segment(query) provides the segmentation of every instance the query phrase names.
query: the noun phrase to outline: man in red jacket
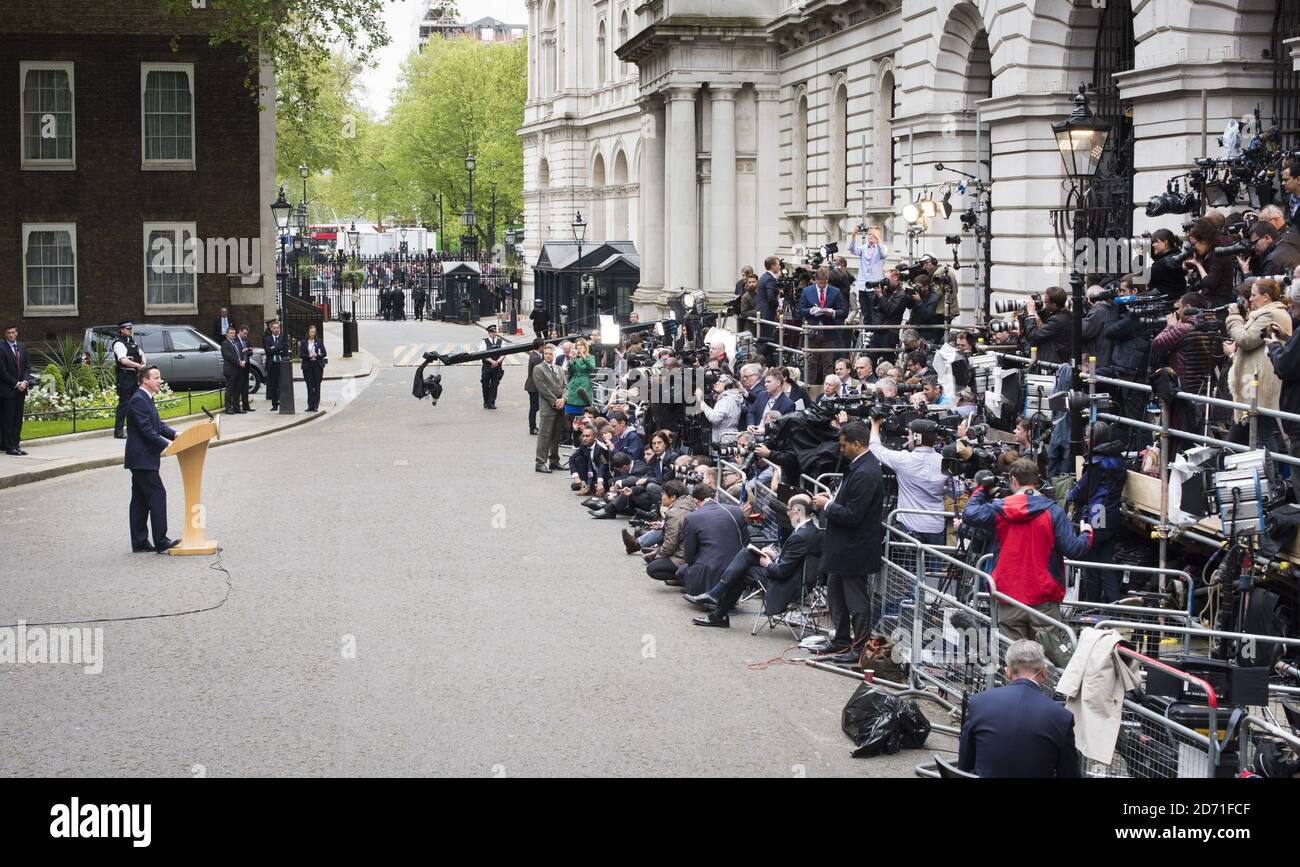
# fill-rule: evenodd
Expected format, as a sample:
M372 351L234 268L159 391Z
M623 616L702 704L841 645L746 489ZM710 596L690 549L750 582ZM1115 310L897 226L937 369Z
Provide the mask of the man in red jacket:
M962 520L973 527L995 530L993 577L997 591L1056 620L1060 620L1060 601L1064 598L1065 582L1063 558L1077 559L1088 551L1092 543L1092 528L1082 521L1081 530L1075 534L1064 510L1050 499L1038 493L1039 475L1037 464L1031 459L1021 458L1010 466L1013 496L991 501L983 483L971 494ZM999 601L998 613L1000 630L1014 639L1031 639L1036 626L1047 626L1020 607Z

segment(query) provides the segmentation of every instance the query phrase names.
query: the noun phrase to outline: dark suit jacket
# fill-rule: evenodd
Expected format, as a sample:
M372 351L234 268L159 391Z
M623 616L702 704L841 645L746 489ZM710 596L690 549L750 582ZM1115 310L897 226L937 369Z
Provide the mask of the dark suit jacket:
M843 297L836 287L828 284L826 291L826 302L825 307L834 311L833 316L812 317L810 313L811 308L818 305L818 290L815 284L810 284L804 288L800 298L799 309L801 319L807 324L822 325L835 325L842 324L847 312Z
M323 340L316 337L314 346L317 357L316 361L311 361L308 356L308 347L306 338L300 341L300 357L304 367L314 366L317 368L323 368L327 361L327 353Z
M17 341L18 358L16 360L7 341L0 334L0 398L14 398L18 393L16 386L19 381L26 380L30 381L31 374L30 359L27 349L21 341Z
M797 410L791 397L783 392L777 396L775 400L771 400L765 389L761 389L756 400L749 405L750 424L761 425L763 416L769 408L783 415Z
M529 354L528 373L524 385L525 391L529 393L537 393L537 388L533 381L533 372L535 367L543 361L543 356L538 350L530 350Z
M819 566L815 571L805 571L805 565L809 558L820 558L822 550L822 532L813 521L809 520L787 538L780 547L778 559L765 569L767 578L764 610L773 614L780 614L798 594L802 582L811 587L815 583L817 572L821 571Z
M240 362L244 360L241 355L235 342L228 340L224 340L221 344L221 352L223 360L223 376L228 377L238 376Z
M130 470L159 470L161 453L177 435L176 431L162 422L151 395L144 388L138 388L128 401L128 409L124 466Z
M821 568L824 572L857 575L873 574L880 569L883 528L883 483L879 461L868 451L852 463L842 479L834 500L825 509L826 528L823 542Z
M776 279L770 272L765 271L760 274L758 281L756 299L759 317L774 322L776 313L779 289L776 285Z
M289 357L289 350L286 338L283 333L277 337L269 332L264 334L264 348L266 355L266 362L269 364Z
M1008 685L973 695L969 701L964 724L961 730L958 767L981 777L1043 778L1073 778L1081 776L1075 744L1073 714L1046 696L1034 681L1022 678Z
M629 426L621 437L613 438L611 446L613 452L623 452L629 455L634 462L643 461L645 447L637 431Z
M686 518L683 533L683 551L687 564L678 573L684 584L683 591L690 594L700 594L711 588L719 579L737 553L749 543L748 527L740 507L711 501L699 507Z
M605 456L605 450L593 442L592 447L580 446L573 451L569 458L569 472L578 476L579 481L586 485L589 471L592 475L593 484L597 482L607 486L609 481L609 471Z

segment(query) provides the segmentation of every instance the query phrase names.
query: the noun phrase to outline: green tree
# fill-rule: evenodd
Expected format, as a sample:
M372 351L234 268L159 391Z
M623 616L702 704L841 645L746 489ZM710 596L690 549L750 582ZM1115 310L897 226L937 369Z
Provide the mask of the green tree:
M478 43L469 38L433 39L420 54L412 54L404 66L402 78L388 121L387 137L380 158L395 215L413 217L419 213L432 225L432 195L441 192L445 197L446 235L453 239L464 232L460 219L470 192L464 157L470 152L475 156L474 205L480 249L489 249L498 239L488 238L491 184L497 184L497 237L501 237L507 218L523 212L523 153L517 134L527 96L527 45L523 42L512 45Z
M298 166L306 163L314 174L339 169L355 162L358 138L369 121L361 107L357 92L362 65L339 50L319 60L305 76L291 75L277 76L277 107L276 123L277 175L282 179L298 177Z

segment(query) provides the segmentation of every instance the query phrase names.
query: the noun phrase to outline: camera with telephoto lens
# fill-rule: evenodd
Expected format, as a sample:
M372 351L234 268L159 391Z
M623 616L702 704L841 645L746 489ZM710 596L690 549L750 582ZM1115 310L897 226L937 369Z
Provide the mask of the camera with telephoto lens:
M995 312L999 314L1004 314L1013 313L1018 315L1026 312L1026 305L1022 302L1008 300L996 301L994 307ZM1033 293L1029 297L1035 304L1041 306L1042 300L1040 293Z
M976 486L984 488L987 495L991 499L999 499L1009 495L1012 491L1011 482L1009 476L996 474L990 469L984 469L976 472L972 479Z
M1215 247L1213 251L1215 255L1235 257L1238 256L1249 255L1252 251L1252 244L1248 238L1244 238L1230 245L1219 247Z
M924 258L916 261L899 263L896 267L898 273L901 280L908 281L914 280L916 277L926 273L926 267L927 262Z
M683 478L684 484L691 485L702 484L704 480L704 476L698 467L694 467L684 474Z

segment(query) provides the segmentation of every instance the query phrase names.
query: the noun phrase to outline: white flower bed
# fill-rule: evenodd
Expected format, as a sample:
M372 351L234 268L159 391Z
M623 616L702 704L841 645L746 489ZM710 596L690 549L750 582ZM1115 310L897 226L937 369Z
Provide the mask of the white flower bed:
M74 407L78 420L87 419L114 418L118 397L114 388L81 393L74 397L66 392L59 392L52 384L38 386L29 390L24 409L24 417L43 416L49 418L51 413L58 413L57 417L65 415L70 418ZM165 383L154 397L155 403L161 404L174 396L169 385Z

